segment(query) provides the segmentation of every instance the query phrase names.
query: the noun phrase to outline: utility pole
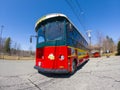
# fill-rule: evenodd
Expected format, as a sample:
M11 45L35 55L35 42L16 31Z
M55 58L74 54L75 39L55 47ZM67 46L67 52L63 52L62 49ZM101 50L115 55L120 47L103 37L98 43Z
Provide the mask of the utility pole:
M5 25L1 25L1 29L0 38L0 53L2 50L2 33L4 26Z
M0 37L2 38L2 33L4 26L5 25L1 25L1 33Z
M92 30L88 30L87 33L88 39L89 37L89 44L90 54L90 58L91 56L91 48L92 50L91 45L92 47L91 40L91 34Z
M92 30L88 30L87 33L87 35L89 39L90 48L91 46L91 34Z

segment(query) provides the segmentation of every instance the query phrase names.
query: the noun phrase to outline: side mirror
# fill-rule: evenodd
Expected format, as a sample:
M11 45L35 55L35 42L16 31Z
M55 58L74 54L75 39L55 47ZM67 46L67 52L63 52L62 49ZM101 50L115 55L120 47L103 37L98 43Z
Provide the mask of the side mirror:
M32 43L32 35L30 38L30 43Z
M37 39L38 36L31 35L30 38L30 43L32 43L32 37L36 37Z

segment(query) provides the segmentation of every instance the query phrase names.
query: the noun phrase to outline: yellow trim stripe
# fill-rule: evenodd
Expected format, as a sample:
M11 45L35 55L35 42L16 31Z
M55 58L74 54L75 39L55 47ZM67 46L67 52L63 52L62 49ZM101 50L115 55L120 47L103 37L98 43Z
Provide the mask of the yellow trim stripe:
M87 55L80 55L79 54L78 59L80 59L86 56Z
M71 56L67 56L70 57L75 57L77 55L69 55Z
M76 48L69 46L67 47L70 48L78 50L78 52L84 53L80 55L78 55L78 58L79 59L80 59L86 56L86 54L85 54L87 51L77 48ZM77 56L77 55L74 54L69 56L67 57L73 57Z
M82 49L76 48L69 46L68 47L68 48L72 48L77 50L81 52L86 52L86 51Z

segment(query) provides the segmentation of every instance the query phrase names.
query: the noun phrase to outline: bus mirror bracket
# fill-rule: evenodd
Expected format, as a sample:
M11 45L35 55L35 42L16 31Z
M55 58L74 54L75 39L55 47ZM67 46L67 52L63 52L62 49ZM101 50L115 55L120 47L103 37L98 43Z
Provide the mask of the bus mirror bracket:
M31 35L30 38L30 43L32 43L32 38L35 37L37 38L38 36Z

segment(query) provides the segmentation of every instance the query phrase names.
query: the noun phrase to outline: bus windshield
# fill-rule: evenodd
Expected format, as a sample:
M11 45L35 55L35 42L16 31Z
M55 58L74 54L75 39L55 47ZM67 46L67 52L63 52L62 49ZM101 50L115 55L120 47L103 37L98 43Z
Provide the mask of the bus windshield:
M47 23L40 26L38 30L38 43L50 41L61 40L65 39L64 38L64 21L55 21L53 22L47 22Z

